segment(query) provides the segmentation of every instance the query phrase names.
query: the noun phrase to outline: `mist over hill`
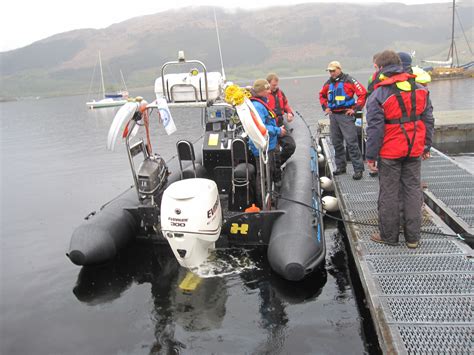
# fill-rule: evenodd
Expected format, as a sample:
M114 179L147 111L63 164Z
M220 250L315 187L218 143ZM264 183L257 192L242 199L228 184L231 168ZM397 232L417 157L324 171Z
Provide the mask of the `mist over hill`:
M451 32L451 11L449 4L407 5L396 3L366 5L344 4L313 4L306 4L249 11L216 9L224 63L228 79L251 81L271 71L277 71L281 77L322 73L329 60L339 60L347 72L371 68L372 54L389 47L399 51L416 51L415 61L426 59L446 60ZM64 94L87 93L91 84L91 78L100 50L104 67L105 80L109 89L118 88L121 69L129 87L150 86L159 75L162 63L177 59L177 50L184 50L187 59L198 59L204 62L209 70L221 70L212 7L192 7L138 17L101 29L82 29L58 34L19 49L0 53L1 97L24 96L43 96ZM456 27L457 52L462 63L473 59L464 36L470 43L474 43L474 4L469 1L457 3L457 11L464 30L464 35L458 23Z

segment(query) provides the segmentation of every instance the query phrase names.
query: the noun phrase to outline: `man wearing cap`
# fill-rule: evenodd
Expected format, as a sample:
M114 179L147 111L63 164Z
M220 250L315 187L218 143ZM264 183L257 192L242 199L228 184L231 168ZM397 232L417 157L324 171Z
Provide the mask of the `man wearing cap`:
M268 164L270 164L270 174L273 175L275 171L275 161L274 152L277 144L278 136L286 136L286 130L284 126L280 127L277 126L276 115L268 105L268 96L270 93L270 85L266 79L257 79L254 83L251 92L252 96L250 99L267 129L269 137L268 158ZM256 164L257 170L257 195L259 198L261 193L260 190L259 177L260 173L259 164ZM249 145L252 152L255 157L259 157L259 151L251 140Z
M342 72L341 64L337 61L333 61L328 64L327 70L330 74L330 78L323 86L319 94L320 103L325 114L330 116L330 130L331 140L335 150L335 155L336 169L332 175L338 175L346 173L346 163L345 151L343 142L345 141L354 169L353 180L359 180L363 177L364 165L361 152L358 143L357 130L355 124L355 112L361 110L365 103L367 93L365 88L356 80L349 75ZM357 95L357 100L353 97Z

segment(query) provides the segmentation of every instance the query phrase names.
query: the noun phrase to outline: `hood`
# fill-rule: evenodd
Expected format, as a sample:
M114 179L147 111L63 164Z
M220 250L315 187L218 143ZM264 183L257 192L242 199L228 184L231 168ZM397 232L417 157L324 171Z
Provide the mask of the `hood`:
M385 67L384 67L379 71L379 75L382 74L386 77L388 77L403 73L404 71L403 67L400 65L389 65Z

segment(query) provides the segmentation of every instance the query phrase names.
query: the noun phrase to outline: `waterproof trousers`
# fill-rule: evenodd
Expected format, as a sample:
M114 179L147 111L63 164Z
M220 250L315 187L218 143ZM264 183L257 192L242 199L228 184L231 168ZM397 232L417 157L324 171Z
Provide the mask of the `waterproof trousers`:
M278 142L279 146L275 151L275 166L274 181L281 181L281 166L292 156L296 149L296 145L295 141L291 135L292 134L288 131L287 135L282 137L278 137Z
M262 191L261 186L261 174L259 160L260 159L257 155L255 158L256 162L256 180L255 182L256 202L259 207L263 208L263 202L261 196ZM269 165L270 171L270 175L272 181L275 171L275 156L274 151L269 151L268 154L268 160L267 164ZM271 191L272 186L270 186L266 188Z
M382 159L378 162L379 176L379 185L378 212L380 233L382 240L392 243L397 243L399 239L400 228L401 222L406 242L413 243L420 240L420 234L422 218L421 208L422 204L420 184L421 166L421 158ZM400 215L400 210L404 214L402 219Z
M364 171L364 165L358 141L357 129L355 125L355 117L347 115L343 113L330 113L330 132L331 140L335 150L335 161L337 169L345 169L347 164L344 146L344 140L346 143L347 148L355 172Z

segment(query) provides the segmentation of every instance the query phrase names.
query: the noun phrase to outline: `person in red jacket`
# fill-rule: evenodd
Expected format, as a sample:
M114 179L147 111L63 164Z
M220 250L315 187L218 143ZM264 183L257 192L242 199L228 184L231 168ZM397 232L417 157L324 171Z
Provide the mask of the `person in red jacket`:
M283 92L279 87L279 77L274 73L267 74L267 80L270 85L270 95L268 95L268 106L274 111L277 116L277 127L284 127L284 116L286 113L288 122L292 122L294 118L293 111L288 102L287 98ZM295 141L287 129L287 134L283 136L278 136L278 143L282 151L276 150L275 159L275 174L274 178L277 183L281 180L281 166L294 154L296 147Z
M376 84L367 104L367 128L366 157L369 170L379 172L379 193L378 204L379 226L380 233L376 233L370 237L372 241L391 245L398 245L401 219L399 211L401 204L403 212L402 224L406 243L409 248L417 248L419 244L422 217L420 212L422 203L420 186L421 160L429 158L434 128L433 108L429 96L429 91L423 86L415 82L415 75L405 72L398 54L390 50L386 50L376 57L376 63L380 70L380 82Z
M346 156L343 142L345 141L354 170L353 179L359 180L363 177L364 165L361 152L358 143L357 130L355 124L355 112L361 110L365 103L367 93L365 88L355 79L349 75L342 72L341 64L337 61L333 61L328 64L327 70L330 74L330 78L323 86L319 94L319 99L323 110L330 119L330 129L331 141L335 150L335 157L336 169L333 173L334 176L346 173ZM357 95L357 100L353 97Z

